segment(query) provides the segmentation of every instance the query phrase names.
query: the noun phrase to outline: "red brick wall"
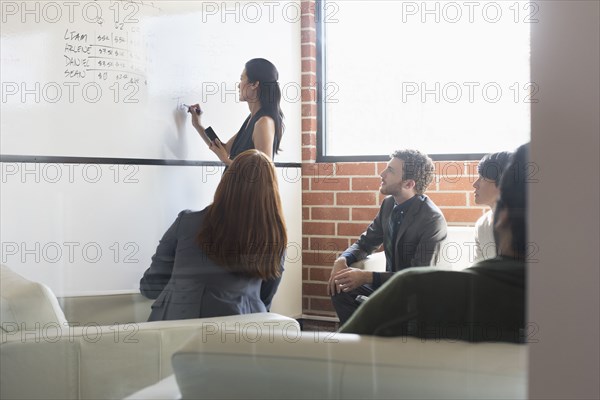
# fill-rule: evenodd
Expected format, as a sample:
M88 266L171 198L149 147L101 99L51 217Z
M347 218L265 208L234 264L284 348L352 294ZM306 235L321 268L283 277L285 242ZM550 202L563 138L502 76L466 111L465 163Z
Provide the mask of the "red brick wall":
M335 316L325 285L333 262L338 255L357 239L374 217L384 196L378 192L380 180L379 175L387 163L379 162L341 163L316 163L316 132L317 128L316 107L316 57L314 1L302 1L302 157L303 165L302 169L303 269L303 313L312 315ZM435 163L436 177L426 192L441 209L450 225L472 225L486 209L474 205L472 184L477 177L477 161L444 161Z

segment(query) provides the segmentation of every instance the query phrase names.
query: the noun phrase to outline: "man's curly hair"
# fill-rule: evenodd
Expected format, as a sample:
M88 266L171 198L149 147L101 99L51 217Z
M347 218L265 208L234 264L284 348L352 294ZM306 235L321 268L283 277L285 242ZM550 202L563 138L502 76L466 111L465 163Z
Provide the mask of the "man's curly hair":
M415 181L415 190L417 195L423 194L433 179L435 168L431 158L417 150L403 149L405 150L397 150L390 156L399 159L403 162L403 180L411 179Z

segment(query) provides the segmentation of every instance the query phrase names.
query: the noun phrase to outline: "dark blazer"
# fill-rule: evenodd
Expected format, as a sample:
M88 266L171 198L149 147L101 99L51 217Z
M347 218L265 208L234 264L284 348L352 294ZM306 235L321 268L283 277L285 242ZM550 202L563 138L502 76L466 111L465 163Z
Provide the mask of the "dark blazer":
M271 281L261 289L262 280L230 272L213 262L204 252L197 242L197 235L206 211L193 212L186 210L181 212L160 241L150 267L145 272L140 282L140 292L148 298L155 299L149 321L196 318L265 312L278 286L280 279Z
M411 267L436 265L439 259L441 248L441 242L447 237L447 226L444 216L436 205L427 196L423 195L416 197L408 209L398 230L395 241L394 252L395 265L386 265L386 272L379 273L375 272L373 287L376 288L390 278L394 272ZM353 245L347 249L345 253L350 253L358 261L365 258L384 243L384 238L390 234L388 225L394 205L394 198L390 196L384 200L376 217L367 229Z
M415 336L425 338L476 341L497 341L523 343L528 339L535 340L535 329L527 338L525 313L526 263L522 261L499 257L482 261L467 269L460 271L414 268L399 272L365 302L342 328L339 332L384 336Z

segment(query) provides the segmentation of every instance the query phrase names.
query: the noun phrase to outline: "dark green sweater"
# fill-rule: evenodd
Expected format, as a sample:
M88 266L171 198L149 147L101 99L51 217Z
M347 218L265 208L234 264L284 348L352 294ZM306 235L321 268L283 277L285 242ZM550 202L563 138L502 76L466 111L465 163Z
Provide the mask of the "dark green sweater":
M477 341L497 341L523 343L525 339L526 279L526 266L524 261L499 257L480 262L469 268L462 271L454 271L425 268L411 268L399 272L372 295L340 330L340 332L382 336L412 336L434 339Z

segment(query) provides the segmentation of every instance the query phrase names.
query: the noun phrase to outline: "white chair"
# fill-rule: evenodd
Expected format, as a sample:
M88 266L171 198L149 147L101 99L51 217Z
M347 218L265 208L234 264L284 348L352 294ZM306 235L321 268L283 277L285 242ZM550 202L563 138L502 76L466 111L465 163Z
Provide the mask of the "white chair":
M121 399L172 374L171 356L192 334L200 332L207 339L213 336L240 337L248 328L274 331L278 329L300 328L296 320L273 313L263 313L211 318L169 321L144 322L149 314L151 301L143 300L141 295L121 294L110 296L84 296L73 299L62 299L74 320L68 320L51 290L41 283L29 281L5 266L1 266L0 331L1 336L0 353L0 399Z

